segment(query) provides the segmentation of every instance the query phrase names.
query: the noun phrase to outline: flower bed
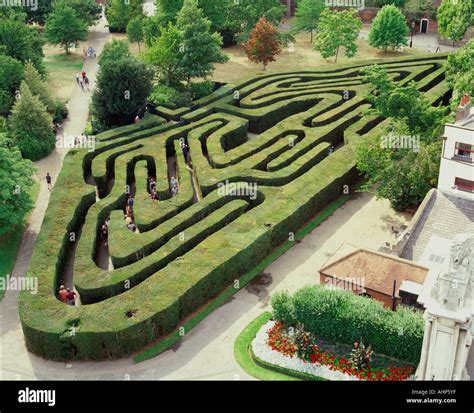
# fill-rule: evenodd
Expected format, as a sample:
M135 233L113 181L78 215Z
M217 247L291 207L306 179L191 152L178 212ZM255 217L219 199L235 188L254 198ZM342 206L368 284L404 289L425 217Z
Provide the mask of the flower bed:
M300 359L297 355L297 346L291 336L287 331L283 323L273 321L269 321L260 329L252 343L252 349L254 356L266 362L300 372L307 373L330 380L354 380L377 381L400 381L409 379L414 373L414 369L412 366L406 367L399 367L391 366L384 368L371 367L361 370L357 370L352 367L348 359L336 354L331 351L322 351L317 345L313 345L313 350L309 356L309 360Z

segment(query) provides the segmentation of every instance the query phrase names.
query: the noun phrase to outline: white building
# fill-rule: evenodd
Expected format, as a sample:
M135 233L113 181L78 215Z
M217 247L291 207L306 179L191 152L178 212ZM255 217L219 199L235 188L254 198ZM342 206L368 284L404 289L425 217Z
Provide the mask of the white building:
M462 99L457 111L456 122L445 126L445 130L440 170L438 185L438 189L443 192L452 194L474 200L474 108L471 103L469 96L465 95Z

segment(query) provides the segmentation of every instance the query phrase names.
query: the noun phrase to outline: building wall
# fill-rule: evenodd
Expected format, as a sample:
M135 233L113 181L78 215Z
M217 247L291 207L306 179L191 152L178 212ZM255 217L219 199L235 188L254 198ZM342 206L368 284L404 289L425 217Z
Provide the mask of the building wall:
M454 193L459 196L474 200L474 194L463 191L453 191L454 182L456 177L474 181L474 163L461 162L456 160L451 159L455 154L455 148L456 142L459 142L474 145L474 131L450 125L446 125L445 132L446 139L444 143L443 148L438 184L438 189L445 192Z
M383 303L386 308L391 308L392 304L392 299L391 295L389 295L367 288L365 288L367 294L372 298ZM333 284L333 279L331 276L321 273L320 274L320 284L325 285L329 285ZM351 288L344 288L352 290L357 296L360 292L355 288L350 289ZM396 306L400 303L400 299L397 298Z

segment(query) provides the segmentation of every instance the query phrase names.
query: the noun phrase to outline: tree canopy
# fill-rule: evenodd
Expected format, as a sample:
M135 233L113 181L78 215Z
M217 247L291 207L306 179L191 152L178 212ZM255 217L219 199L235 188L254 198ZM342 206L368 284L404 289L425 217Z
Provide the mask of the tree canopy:
M23 81L20 87L20 94L13 105L11 117L9 119L9 125L10 135L24 157L33 161L39 160L50 153L55 146L55 138L52 127L52 118L48 113L46 107L37 96L32 94L27 84Z
M277 35L277 29L263 17L258 22L252 31L248 40L245 44L244 47L249 60L263 64L264 71L269 62L275 61L275 56L281 52L281 47Z
M457 106L461 97L466 93L474 97L474 39L471 39L466 45L454 52L448 55L447 73L446 76L447 80L453 89L453 105Z
M78 15L76 11L63 0L62 0L55 3L52 11L48 16L46 20L45 35L49 43L61 45L68 55L71 46L80 40L86 40L88 33L87 24Z
M386 5L377 14L372 23L368 39L369 44L374 47L380 48L384 51L386 51L388 47L395 49L407 44L409 31L405 17L399 9L393 5Z
M182 39L180 47L182 54L181 65L186 75L189 84L192 77L204 78L212 74L214 68L213 63L225 63L229 58L221 51L222 39L221 35L215 32L211 34L211 21L204 16L203 12L198 6L197 0L185 0L182 8L178 14L177 23L177 28L182 31Z
M309 32L311 35L311 42L313 42L313 32L317 29L321 12L325 9L325 0L302 0L298 5L295 15L292 31L297 32Z
M23 222L25 216L33 207L33 202L31 198L29 189L33 185L33 181L32 177L34 168L31 161L23 159L20 150L7 137L5 133L0 133L0 172L0 221L6 225L0 225L0 235L3 235L15 229L15 227Z
M468 28L473 24L474 14L474 0L443 0L437 12L438 28L438 32L444 37L453 41L453 42L462 40Z
M321 14L319 24L319 29L315 41L314 48L321 53L321 56L326 59L335 55L335 62L337 62L338 55L341 47L344 47L346 57L353 57L357 51L357 38L362 27L362 23L355 10L334 11L330 9L325 9Z
M101 65L97 80L97 85L92 97L92 109L99 122L108 127L113 126L119 126L131 123L141 108L146 104L146 100L150 93L152 88L151 81L153 77L152 71L142 62L133 57L127 56L115 61L108 61L103 65Z

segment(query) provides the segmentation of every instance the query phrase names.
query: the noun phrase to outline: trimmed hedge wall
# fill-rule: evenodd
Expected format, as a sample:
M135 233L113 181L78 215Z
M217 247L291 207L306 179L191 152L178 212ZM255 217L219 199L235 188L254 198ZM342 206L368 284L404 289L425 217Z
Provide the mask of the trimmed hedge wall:
M385 308L381 302L370 298L355 295L350 291L326 287L321 284L301 289L292 296L285 292L275 294L271 301L274 318L288 325L304 324L305 330L319 337L337 342L351 345L354 341L362 339L365 344L372 344L374 351L415 364L419 362L423 340L424 324L422 313L399 306L395 312Z
M38 355L56 360L120 358L129 355L174 330L185 317L193 313L261 261L323 208L358 181L354 158L355 143L365 136L380 133L386 121L363 115L368 106L361 97L370 90L360 82L358 71L363 65L334 66L329 70L265 75L223 88L201 101L195 109L163 110L163 117L179 121L163 124L160 118L101 134L93 154L74 150L69 153L54 189L27 275L39 277L38 295L20 294L20 316L28 349ZM422 58L383 63L392 73L406 81L418 76L418 83L435 102L447 94L440 67L445 55ZM99 268L98 230L108 214L111 218L109 248L115 269ZM74 271L74 282L84 304L74 307L64 305L56 297L57 289L69 271ZM134 235L123 226L125 185L133 189L136 202L134 214L140 233ZM245 196L223 196L215 190L231 183L257 184L256 199ZM180 139L186 139L191 149L195 179L204 199L198 202L179 144ZM174 159L180 187L176 198L169 194L168 159ZM159 202L148 199L148 179L156 176ZM248 129L261 132L258 139L247 140ZM350 99L345 103L342 98L344 90L349 90ZM337 145L337 150L328 156L329 144ZM184 240L177 239L180 230L185 235ZM309 86L308 94L301 90Z

